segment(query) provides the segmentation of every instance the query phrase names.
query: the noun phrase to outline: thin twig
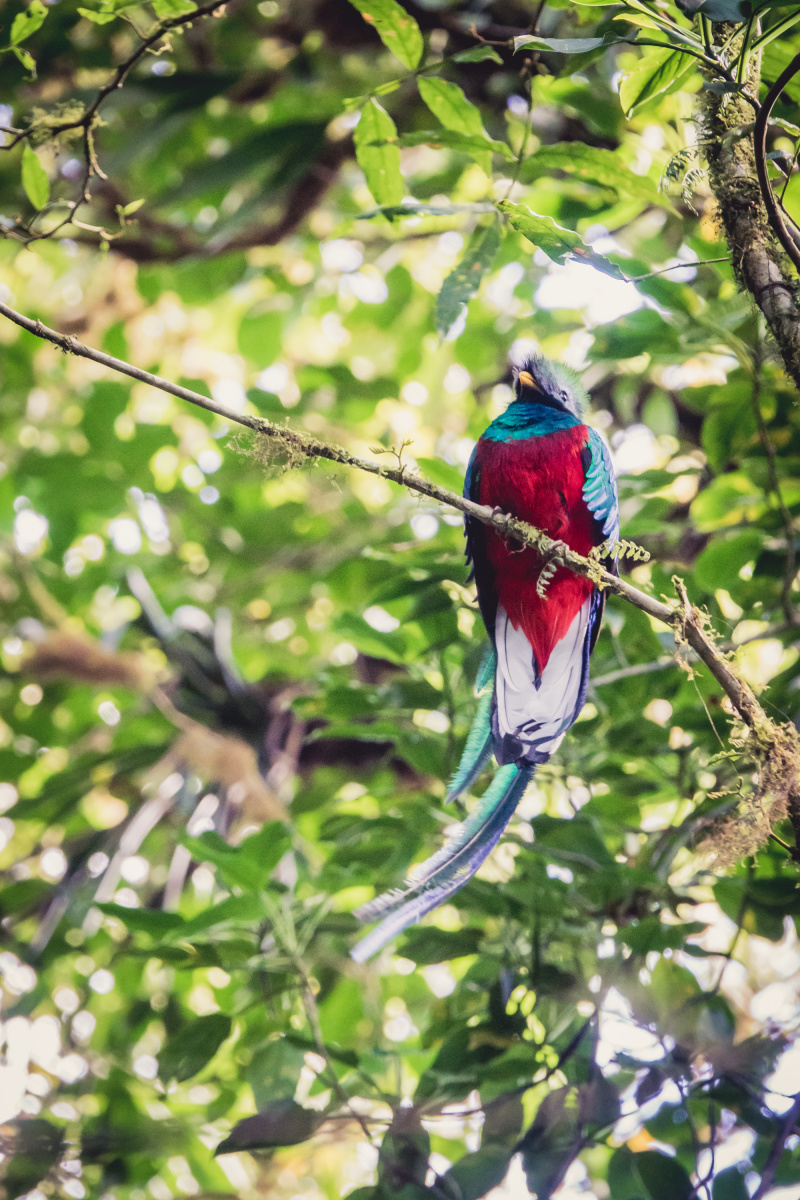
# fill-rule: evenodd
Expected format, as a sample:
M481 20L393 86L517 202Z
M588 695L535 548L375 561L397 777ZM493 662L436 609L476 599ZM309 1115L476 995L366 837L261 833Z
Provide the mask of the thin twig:
M784 497L777 469L776 452L768 433L760 404L762 348L760 341L753 356L755 368L751 400L760 438L767 460L769 487L777 502L785 532L787 545L786 563L781 593L781 603L787 622L792 625L797 625L797 616L791 601L791 589L797 570L795 546L795 534L794 521Z
M735 952L740 937L743 931L743 925L749 897L749 885L754 872L754 865L752 857L748 862L747 878L738 910L736 920L736 929L728 949L722 956L724 960L717 979L708 995L715 995L720 990L726 970L730 963Z
M325 1063L333 1090L342 1106L359 1125L367 1138L371 1139L369 1127L362 1115L355 1110L337 1075L326 1046L319 1019L319 1012L310 978L306 969L291 913L284 908L283 913L269 893L262 893L262 899L270 915L274 936L301 979L304 1009L318 1053Z
M667 273L671 271L688 267L696 267L718 263L731 261L730 254L722 257L705 260L690 261L675 263L669 266L643 274L638 276L626 277L626 282L634 283Z
M681 665L681 661L673 654L662 656L656 660L645 663L631 664L592 678L591 684L595 687L608 685L623 680L663 670ZM768 625L762 630L738 641L726 641L718 643L718 650L725 652L738 649L753 642L775 638L797 629L797 621L783 622ZM696 661L693 654L688 661Z
M135 51L117 67L108 83L100 89L92 102L79 117L50 125L36 124L21 130L14 130L11 139L0 146L0 151L11 150L22 141L29 141L33 135L45 132L53 140L58 134L82 128L84 167L77 193L78 198L66 202L67 212L63 219L46 231L36 232L31 226L50 206L36 212L30 224L7 231L6 235L26 243L51 238L66 225L72 223L77 210L92 199L88 190L92 177L107 178L99 165L94 144L94 130L102 104L115 91L121 89L132 69L165 34L212 14L226 5L230 0L211 0L206 4L188 13L161 21L151 33L145 37ZM116 236L100 229L104 241L112 240ZM7 128L2 132L12 132Z
M794 1102L782 1121L779 1133L774 1139L762 1171L759 1185L757 1189L752 1195L751 1200L762 1200L772 1188L780 1162L787 1140L791 1135L800 1117L800 1092L794 1098Z
M371 1138L369 1126L363 1116L353 1107L350 1099L339 1080L327 1050L319 1019L319 1013L310 979L299 956L294 961L294 965L303 983L304 1006L318 1052L325 1061L334 1091L341 1104L359 1125L367 1138Z

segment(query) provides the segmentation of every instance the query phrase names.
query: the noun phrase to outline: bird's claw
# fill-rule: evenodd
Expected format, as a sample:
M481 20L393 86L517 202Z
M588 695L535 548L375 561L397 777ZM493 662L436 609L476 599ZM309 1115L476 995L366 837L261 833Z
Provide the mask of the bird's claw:
M569 547L562 540L555 540L548 550L542 552L543 562L536 585L536 591L539 598L544 599L549 585L558 568L554 560L562 553L568 551Z
M563 540L555 540L547 551L541 552L546 565L550 563L557 557L562 554L569 552L570 548Z
M505 527L507 533L509 522L513 519L511 514L505 511L505 509L498 505L494 505L491 510L491 514L492 518L502 518L502 523ZM499 526L500 522L494 520L495 529Z

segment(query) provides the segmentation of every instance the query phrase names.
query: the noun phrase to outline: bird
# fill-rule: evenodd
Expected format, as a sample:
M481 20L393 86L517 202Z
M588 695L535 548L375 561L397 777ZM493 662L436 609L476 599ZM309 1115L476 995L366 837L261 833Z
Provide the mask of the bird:
M450 898L473 876L499 841L537 768L548 761L580 714L586 698L590 658L601 627L605 596L591 580L552 562L552 556L505 538L500 531L468 515L465 519L466 553L489 643L476 679L477 711L458 767L449 784L448 803L472 787L494 755L497 770L491 784L461 825L434 855L414 869L404 886L379 896L355 912L361 923L381 922L350 951L356 962L364 962L413 923ZM606 543L616 572L613 547L619 538L619 508L615 476L609 450L601 434L585 422L589 398L576 373L564 364L533 354L514 373L514 398L478 439L467 468L463 492L466 498L529 523L582 556Z

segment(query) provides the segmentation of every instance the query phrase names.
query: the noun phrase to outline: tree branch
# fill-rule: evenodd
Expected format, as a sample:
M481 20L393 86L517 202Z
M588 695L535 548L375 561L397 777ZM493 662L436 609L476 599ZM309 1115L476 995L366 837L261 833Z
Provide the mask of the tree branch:
M687 603L668 605L646 594L600 566L597 560L583 557L528 524L434 484L401 465L394 469L355 455L343 448L257 416L238 413L218 402L79 342L75 337L62 334L0 303L0 313L18 326L72 354L90 360L182 399L274 441L291 456L324 459L381 477L489 525L502 534L546 555L550 561L592 581L605 591L615 594L675 631L676 637L690 646L722 687L742 721L749 727L766 732L774 728L754 694L704 629L703 614Z
M164 35L213 14L224 7L231 0L210 0L189 13L160 21L150 34L143 38L136 50L116 68L110 80L100 89L92 102L79 117L50 124L35 123L22 130L14 130L13 136L0 147L4 151L11 150L22 141L29 143L34 135L46 133L49 140L76 128L82 130L84 166L76 199L66 201L67 214L47 231L37 232L30 227L46 209L37 210L27 227L20 223L17 229L9 230L6 235L28 243L51 238L65 226L74 223L83 228L99 233L104 241L113 241L114 235L98 227L82 225L75 221L75 213L92 199L88 189L93 177L106 178L99 164L94 143L94 132L101 106L110 95L123 86L133 68Z
M761 1178L757 1190L753 1193L752 1200L762 1200L771 1189L774 1183L778 1167L786 1145L786 1141L792 1133L800 1117L800 1092L794 1098L794 1102L783 1119L778 1136L774 1140L761 1173Z
M774 195L768 173L766 153L766 141L768 121L772 110L788 84L800 70L800 54L797 54L791 61L769 90L756 119L753 137L756 167L763 200L772 230L796 269L800 272L800 248L791 233L787 228L782 213Z
M800 305L797 282L793 276L790 262L772 230L759 181L754 142L750 137L741 137L741 130L749 125L751 118L748 108L753 100L744 93L719 95L704 92L703 143L706 149L711 189L718 205L735 271L741 285L749 292L764 315L783 359L787 373L800 388ZM748 88L756 94L760 77L760 51L750 54ZM725 37L727 32L723 23L720 36ZM766 117L761 127L766 131Z

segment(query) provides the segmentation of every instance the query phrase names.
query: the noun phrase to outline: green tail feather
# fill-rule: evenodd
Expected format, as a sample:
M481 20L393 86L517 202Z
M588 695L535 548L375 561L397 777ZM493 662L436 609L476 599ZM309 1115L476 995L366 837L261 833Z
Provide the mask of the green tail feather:
M492 747L491 724L491 714L497 658L495 648L490 644L484 653L476 678L475 691L480 698L477 711L458 767L449 783L448 794L445 802L449 803L472 785L478 777L491 756ZM482 696L486 688L491 685L491 692Z
M491 725L491 710L493 693L488 693L480 699L477 712L458 767L450 780L446 802L452 801L470 786L477 778L490 758L492 748Z

